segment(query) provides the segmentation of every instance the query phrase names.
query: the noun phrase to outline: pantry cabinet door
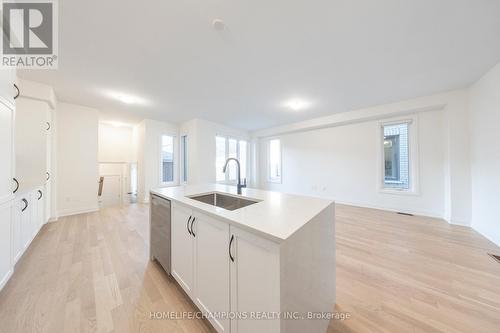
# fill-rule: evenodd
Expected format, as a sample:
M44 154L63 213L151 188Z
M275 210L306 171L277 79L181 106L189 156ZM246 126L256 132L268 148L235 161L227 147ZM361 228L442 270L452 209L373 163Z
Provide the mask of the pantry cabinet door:
M14 158L13 153L14 145L13 147L14 111L10 108L0 102L0 154L2 162L0 164L0 203L13 199L13 191L15 187L13 180L14 174L14 164L13 166Z
M22 255L23 253L22 231L21 226L22 221L22 217L25 212L21 212L24 206L24 202L20 199L16 199L13 206L12 212L13 216L12 225L12 252L13 264L15 265Z
M46 102L26 98L21 96L16 101L15 140L15 154L16 158L15 165L15 174L20 184L20 192L33 189L45 185L47 177L47 146L46 142L47 130L47 114L50 108Z
M30 244L33 237L33 229L34 231L33 222L33 203L31 200L31 195L27 195L26 197L21 198L20 226L21 232L21 242L22 254L27 249Z

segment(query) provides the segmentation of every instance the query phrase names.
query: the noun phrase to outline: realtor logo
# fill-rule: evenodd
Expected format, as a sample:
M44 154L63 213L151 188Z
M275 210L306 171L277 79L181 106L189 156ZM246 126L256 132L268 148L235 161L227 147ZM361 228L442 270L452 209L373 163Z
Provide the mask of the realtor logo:
M57 3L53 0L40 0L20 1L4 0L2 3L2 14L3 18L2 25L3 34L2 39L2 66L6 67L46 69L57 69Z

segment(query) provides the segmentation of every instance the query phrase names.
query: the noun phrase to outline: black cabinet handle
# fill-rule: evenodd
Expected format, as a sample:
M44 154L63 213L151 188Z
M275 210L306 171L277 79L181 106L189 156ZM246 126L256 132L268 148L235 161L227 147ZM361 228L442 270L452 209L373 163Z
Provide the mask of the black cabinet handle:
M195 233L193 229L193 225L196 219L196 218L195 216L192 220L190 230L191 228L191 233L193 237L196 237Z
M47 177L46 180L47 182L49 180L51 176L49 172L46 172Z
M229 256L232 262L234 262L234 257L232 255L231 249L232 243L234 240L234 235L232 235L230 240L229 247Z
M36 199L39 200L43 197L43 194L41 190L38 190L39 195L40 196Z
M21 200L25 203L25 207L23 209L22 207L22 212L24 212L28 207L28 201L24 198Z
M49 131L51 127L50 123L48 122L46 122L47 126L47 129L45 130Z
M190 228L189 230L189 225L191 221L192 217L193 216L190 216L187 222L187 229L190 235L191 234L192 235Z
M16 95L14 96L14 100L18 98L20 94L20 91L17 85L14 83L14 87L16 90Z
M14 183L15 181L16 186L14 190L13 189L13 193L16 193L18 190L20 185L19 184L18 180L15 178L13 178Z

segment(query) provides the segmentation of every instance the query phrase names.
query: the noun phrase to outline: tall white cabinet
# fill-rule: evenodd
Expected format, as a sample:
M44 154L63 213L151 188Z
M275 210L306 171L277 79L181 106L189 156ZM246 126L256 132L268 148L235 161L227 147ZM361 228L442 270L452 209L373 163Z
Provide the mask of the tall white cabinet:
M0 166L0 290L4 287L14 270L16 264L44 224L48 221L49 216L50 198L51 180L50 176L51 139L50 130L52 126L51 121L51 112L56 104L52 88L40 84L15 79L15 70L0 70L0 155L2 159Z
M14 185L13 181L15 164L14 153L14 130L15 112L14 101L15 91L14 87L15 71L3 69L0 72L0 156L2 156L2 161L0 164L0 290L12 275L13 269L12 242L12 222L14 199Z
M16 167L15 172L16 178L19 183L19 191L31 190L39 186L45 185L47 178L47 135L50 130L47 120L51 111L47 102L33 99L21 95L16 101L16 107L17 111L15 125ZM22 84L19 89L23 89Z

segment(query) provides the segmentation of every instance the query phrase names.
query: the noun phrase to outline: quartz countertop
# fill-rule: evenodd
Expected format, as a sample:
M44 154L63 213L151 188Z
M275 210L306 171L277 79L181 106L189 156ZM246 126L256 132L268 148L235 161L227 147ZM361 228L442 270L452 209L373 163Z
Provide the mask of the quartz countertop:
M194 200L188 197L199 194L206 194L216 192L233 195L237 195L236 186L232 186L216 184L208 184L204 185L188 185L150 190L152 194L189 206L203 213L221 220L279 243L285 240L307 223L326 208L334 204L334 201L325 199L250 188L243 188L241 197L250 199L258 199L258 203L232 211Z

